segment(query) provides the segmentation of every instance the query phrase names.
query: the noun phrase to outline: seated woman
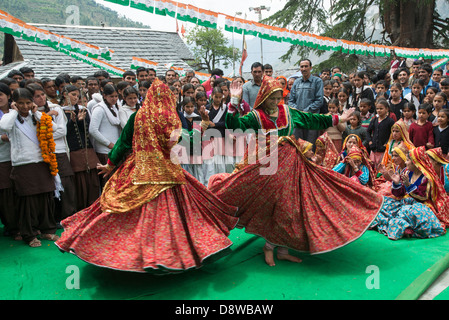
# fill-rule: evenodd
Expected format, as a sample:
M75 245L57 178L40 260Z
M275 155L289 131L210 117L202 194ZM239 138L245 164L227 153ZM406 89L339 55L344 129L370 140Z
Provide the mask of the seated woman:
M387 170L396 168L392 159L392 155L394 148L400 145L400 144L407 148L409 152L414 146L409 137L408 131L405 122L401 119L392 126L391 131L390 137L387 143L385 152L383 157L381 163Z
M354 146L350 150L348 154L343 161L336 165L332 170L346 176L353 181L361 184L367 186L371 186L373 181L373 174L367 159L364 156L362 151L358 147Z
M339 161L339 154L327 132L326 132L318 138L315 143L316 149L314 158L314 162L317 164L332 170Z
M364 158L366 158L371 167L373 167L372 162L370 159L369 154L361 139L358 135L354 134L349 134L345 139L343 142L342 146L342 150L340 154L339 155L339 161L344 161L349 152L352 148L354 146L358 147L363 154L364 154Z
M425 151L425 147L413 148L407 157L406 166L408 171L401 174L394 174L392 177L392 193L398 200L386 197L384 205L372 225L373 229L375 226L379 232L384 234L393 240L397 240L405 236L409 236L419 238L431 238L440 236L445 234L445 228L449 223L449 209L447 205L449 198L445 192L443 187L435 172Z
M446 193L449 193L449 160L447 160L444 156L441 148L436 148L425 151L430 158L430 160L437 174L439 174L440 180L443 183Z
M407 170L406 165L407 157L409 150L405 145L401 143L392 150L391 156L393 165L393 169L387 169L384 165L379 166L379 171L382 175L383 179L382 183L379 183L380 179L376 179L377 185L377 189L376 189L379 194L393 198L396 198L392 193L392 177L395 173L400 175Z

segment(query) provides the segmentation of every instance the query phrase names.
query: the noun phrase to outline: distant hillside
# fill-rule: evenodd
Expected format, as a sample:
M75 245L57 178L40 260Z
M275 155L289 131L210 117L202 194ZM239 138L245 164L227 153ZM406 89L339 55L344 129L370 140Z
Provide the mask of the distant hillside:
M66 13L68 6L77 6L79 9L79 24L89 26L101 26L101 22L107 27L141 27L150 28L141 23L133 21L127 18L121 17L114 11L99 4L92 0L1 0L0 5L0 9L22 20L27 23L66 24L67 19L72 15L72 12ZM0 57L3 57L3 46L4 34L0 32Z

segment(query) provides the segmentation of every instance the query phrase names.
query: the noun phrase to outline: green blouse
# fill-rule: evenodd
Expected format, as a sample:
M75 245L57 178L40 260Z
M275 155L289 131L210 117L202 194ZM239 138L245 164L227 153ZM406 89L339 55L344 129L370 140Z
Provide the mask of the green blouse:
M279 107L279 113L277 118L270 118L266 113L261 110L255 109L241 118L237 112L234 114L228 113L226 117L226 127L229 129L240 129L244 131L252 129L255 130L263 130L264 134L274 131L278 131L278 136L289 136L293 134L293 129L297 128L313 130L323 130L333 126L333 116L303 112L293 108L284 105Z
M108 153L108 158L111 163L115 165L119 164L120 162L132 148L134 129L135 118L137 113L138 112L134 112L130 117L127 123L123 129L119 138L115 144L113 149ZM190 143L193 139L198 139L197 136L202 134L198 130L194 129L190 132L183 128L179 142L180 143Z

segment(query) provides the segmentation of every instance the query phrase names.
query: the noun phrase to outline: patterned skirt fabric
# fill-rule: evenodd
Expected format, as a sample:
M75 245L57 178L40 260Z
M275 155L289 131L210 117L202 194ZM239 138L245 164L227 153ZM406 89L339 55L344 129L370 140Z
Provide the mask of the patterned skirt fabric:
M266 169L270 166L264 158L230 175L221 175L211 178L209 189L226 203L239 207L239 227L244 227L248 233L256 234L273 244L314 254L330 251L345 245L359 238L368 228L381 208L384 198L365 186L353 183L350 179L327 168L321 167L307 161L298 153L298 149L289 143L279 145L277 158L277 170L273 170L270 174L261 174L261 169Z
M185 172L187 184L183 185L178 185L163 192L156 198L145 204L141 207L126 213L110 213L102 212L99 199L90 207L62 221L64 231L60 239L56 243L60 250L73 253L83 260L94 265L125 271L165 273L180 272L188 269L201 267L207 258L219 253L223 253L233 244L228 238L231 229L235 227L238 220L235 216L237 208L225 204L213 195L189 174Z
M385 235L390 239L395 240L401 239L405 234L415 238L432 238L444 235L445 234L445 230L431 209L425 205L411 198L407 198L400 200L396 200L385 196L384 204L379 214L376 218L371 227L376 228L381 233Z

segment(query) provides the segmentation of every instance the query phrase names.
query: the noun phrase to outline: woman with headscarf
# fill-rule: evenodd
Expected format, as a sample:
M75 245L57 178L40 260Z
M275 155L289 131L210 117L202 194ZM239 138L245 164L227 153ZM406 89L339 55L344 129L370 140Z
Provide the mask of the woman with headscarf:
M277 79L283 88L283 94L282 92L283 97L281 101L281 105L282 104L288 103L290 91L288 89L288 82L286 77L282 76L278 76L276 79L276 81Z
M363 144L363 142L359 136L355 134L349 134L345 139L343 142L342 146L342 150L339 155L339 159L340 161L344 161L350 150L355 146L360 149L363 154L366 159L367 157L367 161L373 168L374 166L370 158L369 159L369 154L366 148Z
M317 165L306 159L299 141L292 137L294 127L321 130L336 124L340 121L345 122L352 111L340 117L336 116L305 113L280 104L283 89L277 81L268 77L264 77L254 108L250 113L242 117L234 110L228 113L226 121L229 129L257 130L258 149L249 147L244 159L232 174L222 175L208 183L210 190L226 203L239 207L237 215L240 219L238 225L249 233L263 237L266 241L264 248L265 260L268 265L275 266L274 249L278 246L277 255L278 259L300 262L299 258L289 254L288 249L292 249L317 254L337 249L359 238L371 224L383 204L383 198L364 186L352 183L349 179L333 171ZM238 88L233 89L231 94L238 94Z
M343 161L336 165L333 169L334 171L344 175L349 178L353 181L362 184L362 185L372 187L374 179L374 174L372 168L369 163L368 158L366 158L361 150L357 146L353 146L350 150L348 154Z
M419 147L411 150L407 157L406 166L408 171L401 174L394 174L392 177L392 193L398 200L386 197L385 204L371 227L377 227L378 231L386 235L393 240L397 240L405 236L420 238L431 238L440 236L445 234L445 229L449 222L449 208L447 205L449 199L439 178L432 165L424 147Z
M392 160L392 153L395 147L401 144L406 147L409 151L415 147L409 137L408 131L405 122L401 119L394 124L391 129L391 134L389 139L386 145L386 149L384 155L380 164L388 170L394 168L394 164Z
M396 198L392 193L392 176L395 174L402 175L407 169L406 165L407 157L410 150L402 143L393 148L392 155L391 155L393 166L392 168L388 169L382 166L380 168L380 172L382 175L382 177L375 179L375 189L379 194L393 198Z
M441 148L439 147L440 148L436 148L428 150L426 152L430 159L436 173L439 174L440 180L444 186L446 193L449 193L449 161L444 155Z
M98 167L100 171L109 175L114 167L122 161L127 151L132 149L132 153L109 179L100 198L90 207L61 222L65 230L56 245L64 252L71 252L83 260L94 265L124 271L165 273L185 271L189 269L201 267L208 258L224 251L232 244L228 237L230 230L234 228L238 219L233 217L237 208L225 204L210 192L179 165L176 158L171 151L177 143L181 133L181 123L176 111L176 98L168 87L156 78L148 92L144 104L136 113L132 114L119 139L110 153L107 165ZM201 116L207 118L204 109Z

